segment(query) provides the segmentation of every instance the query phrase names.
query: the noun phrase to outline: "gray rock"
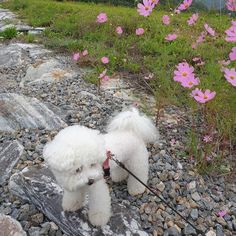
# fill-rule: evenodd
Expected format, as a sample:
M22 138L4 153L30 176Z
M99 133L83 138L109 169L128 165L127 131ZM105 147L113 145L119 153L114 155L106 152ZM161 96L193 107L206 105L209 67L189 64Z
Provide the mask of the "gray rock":
M191 194L192 199L196 201L200 201L201 199L200 195L197 193L199 192L195 192Z
M180 232L175 228L177 227L172 226L174 227L169 228L168 231L168 235L171 236L179 236L180 234Z
M25 76L22 80L20 84L22 87L26 83L32 84L33 83L40 83L44 81L49 82L54 82L61 79L69 78L73 78L76 74L68 70L62 69L63 65L58 61L54 59L52 59L47 61L40 64L30 66L27 70Z
M2 93L0 96L0 131L4 131L13 132L21 128L25 128L34 129L38 128L55 129L67 126L63 121L44 105L35 98L31 98L11 93Z
M22 145L17 141L12 141L14 142L8 142L0 143L0 185L4 183L10 175L12 170L20 158L22 154L24 149Z
M3 45L0 45L0 69L3 68L14 68L22 64L22 49L18 46L14 44L15 45L11 44L7 46Z
M40 45L35 44L21 43L16 43L11 45L15 45L19 47L23 50L27 52L29 55L29 57L33 58L37 58L42 56L47 55L50 53L51 53L53 52L44 48Z
M0 9L0 21L1 21L7 20L14 19L15 15L13 13L6 9Z
M187 186L188 190L191 190L196 189L196 181L194 181L190 182Z
M192 209L191 213L190 214L193 220L196 220L198 217L198 210L196 209Z
M224 236L224 233L222 225L218 224L216 226L216 236Z
M6 30L7 29L11 28L15 28L16 27L12 24L5 24L7 25L3 25L1 26L0 24L0 32L2 32Z
M40 230L42 230L38 227L32 227L28 230L29 236L40 236Z
M94 235L140 235L144 236L148 235L141 228L136 216L137 212L129 211L128 207L121 204L113 204L112 211L113 209L113 215L110 220L109 224L103 227L96 228L92 226L88 221L86 212L88 211L86 207L76 212L70 213L64 213L61 206L62 190L57 184L50 170L43 166L39 166L37 167L25 168L22 172L14 174L11 178L9 184L10 191L25 200L27 200L34 204L40 210L51 220L56 223L65 234L78 236L81 235L85 236Z
M184 235L197 235L196 231L193 227L188 224L188 225L185 226L184 230L183 234L184 232Z
M26 233L22 228L19 222L12 218L12 217L1 214L0 215L0 234L4 236L26 236Z

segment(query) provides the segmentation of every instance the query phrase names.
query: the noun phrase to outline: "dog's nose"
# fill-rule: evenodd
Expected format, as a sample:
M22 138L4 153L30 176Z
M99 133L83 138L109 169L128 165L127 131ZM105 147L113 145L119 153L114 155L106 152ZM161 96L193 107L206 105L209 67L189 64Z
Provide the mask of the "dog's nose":
M88 184L88 185L92 185L94 183L94 179L89 179Z

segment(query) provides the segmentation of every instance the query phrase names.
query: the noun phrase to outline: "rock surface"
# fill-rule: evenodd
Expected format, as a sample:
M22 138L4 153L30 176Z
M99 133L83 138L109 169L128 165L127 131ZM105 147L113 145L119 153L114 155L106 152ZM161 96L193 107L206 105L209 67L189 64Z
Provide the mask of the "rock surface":
M24 148L19 142L15 141L11 142L8 142L0 143L0 185L4 183L5 182L8 177L9 179L12 170L14 166L15 166L23 152Z
M23 86L23 84L27 82L30 83L51 82L62 79L67 78L72 78L76 74L69 71L65 70L62 69L63 65L58 61L54 59L52 59L47 61L33 65L31 66L27 69L25 77L23 78L21 82L21 86Z
M16 94L10 93L2 93L0 96L0 131L5 131L12 132L17 130L21 128L31 128L33 129L38 128L55 129L66 126L66 124L50 110L46 106L40 102L35 98L31 98Z
M53 221L62 229L65 234L73 236L79 235L83 236L98 235L138 235L149 235L142 230L137 220L134 212L131 213L123 204L114 204L112 210L113 210L113 214L108 225L96 228L91 225L90 224L87 219L87 209L85 208L73 213L66 213L62 211L61 203L62 193L62 189L57 184L52 174L49 169L43 166L37 166L39 167L25 168L22 172L14 174L11 178L9 183L10 191L20 197L31 202L44 213L47 217Z
M18 66L22 64L22 54L21 49L18 45L12 44L7 46L5 45L0 45L0 69L3 68L13 68Z
M14 219L11 217L6 215L0 214L0 235L3 236L26 236L26 232L24 231L23 230L19 222Z

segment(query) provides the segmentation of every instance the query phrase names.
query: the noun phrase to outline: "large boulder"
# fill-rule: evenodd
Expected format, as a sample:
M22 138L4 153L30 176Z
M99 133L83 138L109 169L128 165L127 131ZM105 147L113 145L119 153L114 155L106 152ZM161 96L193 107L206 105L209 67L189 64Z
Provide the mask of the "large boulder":
M126 235L147 236L148 234L141 229L137 212L131 211L128 206L120 204L113 204L112 208L113 214L109 222L109 224L103 227L94 227L88 222L87 209L86 207L73 213L63 212L61 205L62 193L62 189L56 182L50 170L44 166L26 168L21 172L17 173L12 176L9 183L9 187L11 192L21 198L28 201L33 204L51 220L55 222L66 235L75 236L88 236L95 235L99 236L108 235L116 236L121 235Z
M17 163L23 152L24 148L18 141L9 142L11 141L8 142L0 143L0 185L4 184L5 182L10 176L12 170Z
M35 98L30 98L25 96L12 93L0 93L0 131L4 131L13 132L19 129L25 128L32 129L41 128L45 128L51 130L67 126L61 119L50 110L42 103Z

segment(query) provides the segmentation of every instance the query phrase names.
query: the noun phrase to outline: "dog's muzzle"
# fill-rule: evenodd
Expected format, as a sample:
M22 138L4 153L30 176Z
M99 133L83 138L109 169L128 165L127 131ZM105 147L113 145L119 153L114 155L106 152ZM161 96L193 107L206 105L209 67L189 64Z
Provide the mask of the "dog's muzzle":
M94 179L89 179L88 184L88 185L92 185L95 181Z

